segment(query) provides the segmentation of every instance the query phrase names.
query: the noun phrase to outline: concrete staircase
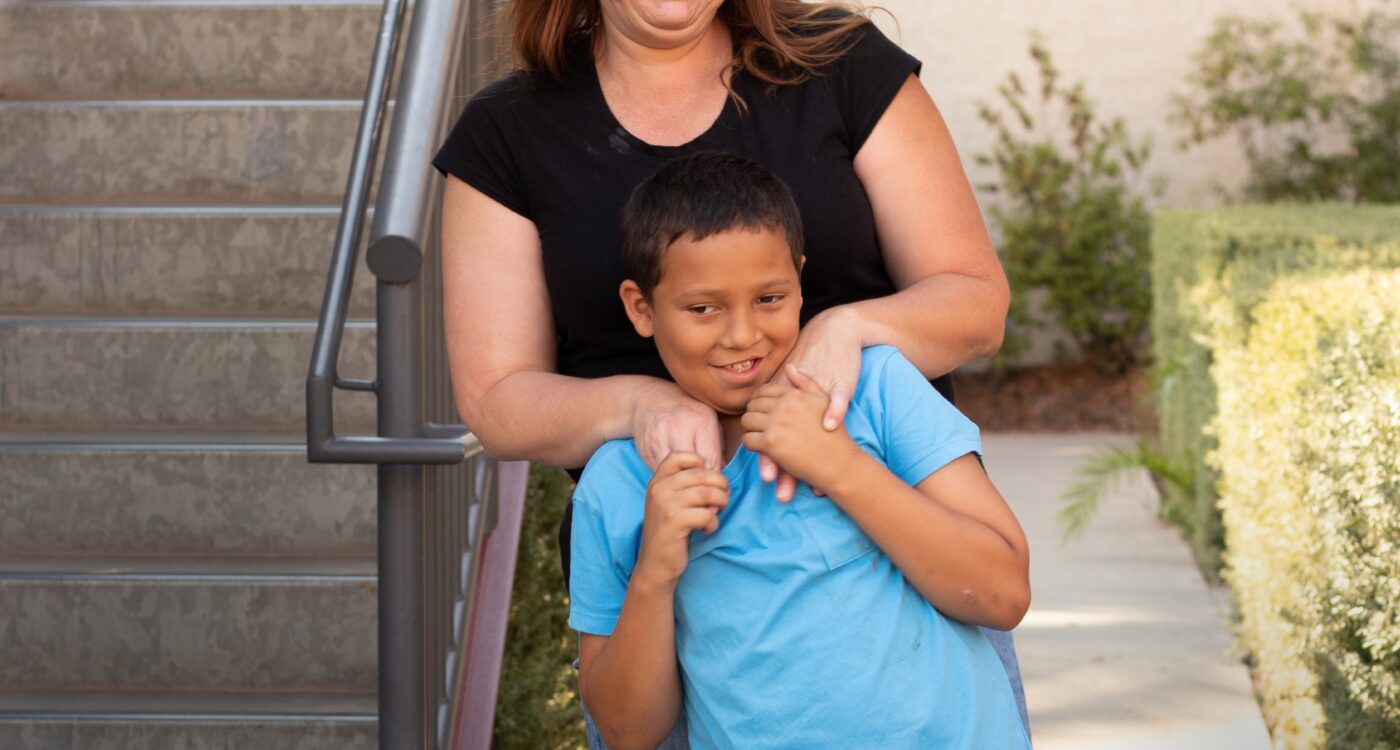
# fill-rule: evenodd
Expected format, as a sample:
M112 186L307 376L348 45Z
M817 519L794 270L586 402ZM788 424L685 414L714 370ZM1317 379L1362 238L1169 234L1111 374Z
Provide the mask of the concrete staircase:
M375 475L371 467L309 466L304 449L304 379L380 7L351 0L278 4L275 0L24 0L0 4L0 687L0 748L373 748L376 743ZM344 377L373 376L372 278L360 269L341 363ZM342 433L373 432L374 405L368 395L338 395L338 428Z

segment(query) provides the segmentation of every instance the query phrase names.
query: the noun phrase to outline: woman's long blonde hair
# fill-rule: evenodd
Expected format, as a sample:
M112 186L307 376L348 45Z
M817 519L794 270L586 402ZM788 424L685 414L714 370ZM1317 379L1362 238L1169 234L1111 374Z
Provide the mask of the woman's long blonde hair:
M871 22L858 8L841 2L810 3L799 0L727 0L718 13L728 26L734 45L733 67L772 85L800 84L847 52L854 40L848 33ZM505 10L512 33L513 50L519 67L527 73L546 75L557 80L564 78L569 52L579 42L593 42L593 35L602 18L598 0L513 0Z

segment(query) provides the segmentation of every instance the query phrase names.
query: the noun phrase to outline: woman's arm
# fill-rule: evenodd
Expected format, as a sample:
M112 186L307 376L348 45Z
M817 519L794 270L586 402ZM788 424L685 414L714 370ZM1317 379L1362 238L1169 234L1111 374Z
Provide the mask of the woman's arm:
M892 295L830 308L808 321L789 360L814 377L833 400L825 426L833 430L843 416L859 374L860 348L882 344L896 346L926 377L938 377L975 358L994 354L1001 346L1010 290L950 135L937 109L917 78L910 76L882 116L854 160L855 169L871 203L884 262L898 291Z
M447 177L443 213L444 318L448 353L455 397L461 415L489 453L500 459L527 459L564 467L582 466L597 448L609 439L640 435L638 448L653 467L671 449L693 451L719 467L720 441L715 414L685 395L672 383L645 376L617 376L587 380L555 373L555 338L549 296L545 286L540 244L535 225L455 177Z
M1001 346L1010 290L948 129L934 103L915 76L910 75L854 159L854 166L872 206L883 259L898 291L892 295L834 307L808 321L788 361L813 377L831 399L822 424L831 431L841 424L859 378L861 348L882 344L897 347L927 378L939 377L978 357L993 355ZM796 483L765 455L760 462L764 480L778 480L777 498L790 500Z
M854 166L872 204L883 258L899 293L846 306L858 323L863 345L888 344L896 347L927 377L940 376L975 358L994 354L1001 346L1010 290L948 129L934 103L916 77L911 74L855 158Z

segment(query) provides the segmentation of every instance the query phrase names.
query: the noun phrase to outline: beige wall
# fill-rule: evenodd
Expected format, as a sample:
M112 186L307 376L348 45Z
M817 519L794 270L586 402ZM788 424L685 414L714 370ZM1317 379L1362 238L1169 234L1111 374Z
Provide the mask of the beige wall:
M1218 202L1212 185L1238 186L1244 170L1243 158L1232 144L1218 143L1181 152L1176 146L1182 132L1167 121L1171 93L1182 90L1192 57L1218 16L1229 14L1286 19L1295 17L1294 7L1343 10L1353 7L1352 0L1177 0L1160 4L1143 0L1063 0L1054 3L1019 0L942 1L938 0L871 0L865 4L882 7L894 14L874 13L875 20L888 35L923 62L922 80L946 118L974 186L991 180L993 173L972 163L975 154L988 150L993 140L977 119L977 101L992 101L996 86L1015 68L1028 83L1036 81L1027 52L1031 29L1040 30L1065 81L1084 80L1088 95L1105 117L1123 116L1131 136L1152 138L1155 150L1148 172L1165 176L1170 182L1160 203L1180 207L1198 207ZM1051 351L1050 339L1038 341L1027 362L1047 361ZM987 196L978 192L985 209Z

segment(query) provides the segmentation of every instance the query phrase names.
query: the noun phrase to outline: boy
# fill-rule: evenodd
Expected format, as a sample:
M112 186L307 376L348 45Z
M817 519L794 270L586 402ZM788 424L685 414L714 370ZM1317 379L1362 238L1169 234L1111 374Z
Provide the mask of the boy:
M798 338L802 227L787 186L760 166L738 155L708 152L674 160L636 190L623 213L624 258L629 276L619 292L637 333L653 338L670 375L689 396L714 408L720 418L728 463L721 472L705 468L695 454L673 453L652 474L630 440L607 443L590 460L575 492L570 623L580 634L580 683L583 700L612 750L658 745L684 707L692 747L877 748L1028 748L1005 670L974 624L1010 630L1030 603L1026 543L1018 523L977 462L978 429L937 394L919 372L890 346L864 350L861 377L843 429L828 432L820 426L827 396L801 373L782 364ZM804 483L791 503L779 504L759 475L755 450L767 454Z

